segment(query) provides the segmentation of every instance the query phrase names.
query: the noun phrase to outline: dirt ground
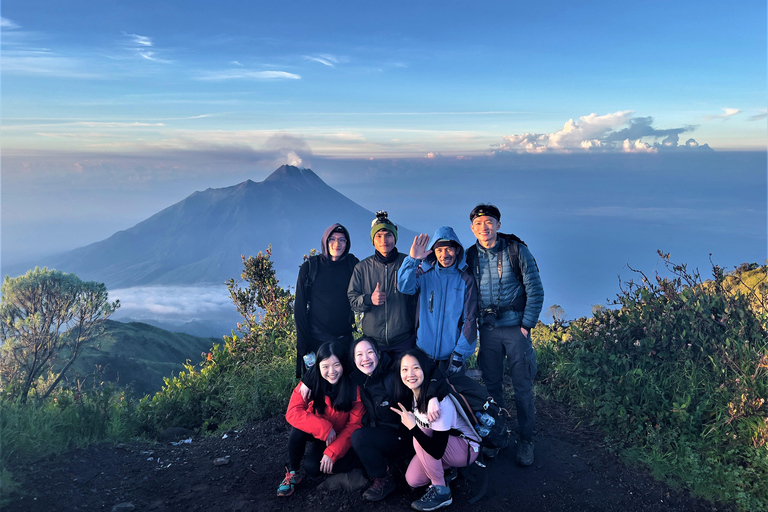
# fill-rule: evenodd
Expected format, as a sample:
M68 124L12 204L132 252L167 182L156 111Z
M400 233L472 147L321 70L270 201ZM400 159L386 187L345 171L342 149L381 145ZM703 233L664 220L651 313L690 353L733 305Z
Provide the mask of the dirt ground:
M193 438L191 442L174 445L168 442L155 443L104 444L74 451L10 469L24 490L14 497L5 510L22 512L57 511L271 511L298 512L367 510L372 511L410 511L410 503L422 495L423 489L411 490L400 474L398 489L383 501L372 504L363 500L360 491L322 490L323 477L303 481L291 497L277 498L276 490L284 474L288 428L283 418L248 424L239 430L215 437ZM474 466L452 483L453 503L445 510L586 512L593 511L649 512L658 511L726 512L731 509L695 498L657 482L643 470L627 466L603 447L604 435L574 420L562 404L538 399L537 404L538 434L535 441L536 462L529 469L516 466L514 443L484 469ZM488 476L487 494L472 506L468 501L479 491L483 472ZM216 465L215 460L228 457L227 463Z

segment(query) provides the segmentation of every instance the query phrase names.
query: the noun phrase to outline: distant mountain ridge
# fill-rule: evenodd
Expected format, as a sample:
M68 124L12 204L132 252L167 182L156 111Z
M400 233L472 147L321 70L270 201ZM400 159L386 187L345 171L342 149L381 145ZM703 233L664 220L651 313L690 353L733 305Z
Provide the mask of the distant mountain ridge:
M206 283L220 284L231 278L237 278L242 270L241 255L254 255L272 244L272 257L283 285L292 284L303 256L313 248L319 248L321 234L331 223L340 222L350 230L352 250L360 259L373 253L369 236L370 224L375 215L330 187L311 170L283 165L261 182L247 180L234 186L197 192L126 230L118 232L106 239L38 262L17 272L22 273L36 264L76 274L83 279L103 282L111 289L150 285L188 285ZM400 246L404 251L415 233L399 226ZM386 209L386 204L376 205Z

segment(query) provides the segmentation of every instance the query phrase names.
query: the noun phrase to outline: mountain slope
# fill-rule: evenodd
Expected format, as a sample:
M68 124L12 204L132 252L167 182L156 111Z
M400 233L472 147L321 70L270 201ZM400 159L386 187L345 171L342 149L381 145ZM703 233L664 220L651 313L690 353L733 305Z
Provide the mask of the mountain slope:
M351 231L352 252L362 259L373 252L369 237L370 224L374 214L350 200L326 184L313 171L284 165L262 182L246 181L234 186L197 192L128 229L117 233L104 240L49 259L40 263L67 272L73 272L84 279L104 282L111 289L145 285L219 283L238 276L242 269L241 255L253 255L272 244L272 257L282 281L295 279L297 267L311 248L319 248L319 239L326 226L339 221ZM400 249L407 250L415 233L402 229L400 233Z
M86 348L66 375L71 381L77 375L86 377L86 386L90 384L86 376L92 375L98 366L102 372L100 380L116 383L122 387L130 385L137 395L153 394L161 388L164 377L170 377L184 369L182 364L188 360L195 364L201 360L201 353L208 351L214 343L222 343L220 338L203 338L181 333L168 331L149 325L137 322L125 323L107 320L104 331L96 340L98 348Z

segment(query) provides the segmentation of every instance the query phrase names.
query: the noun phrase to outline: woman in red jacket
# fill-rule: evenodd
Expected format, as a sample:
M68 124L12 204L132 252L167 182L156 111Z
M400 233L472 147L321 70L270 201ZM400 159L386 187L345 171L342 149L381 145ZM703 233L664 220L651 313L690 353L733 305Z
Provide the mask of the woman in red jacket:
M277 491L278 496L290 496L302 478L298 470L303 458L306 474L314 476L324 473L328 474L349 471L357 461L354 452L350 451L352 433L361 427L364 409L358 388L345 373L343 365L343 347L335 343L325 343L318 348L316 366L304 377L311 391L312 400L304 399L300 393L301 382L293 391L286 414L287 421L292 426L288 443L289 464L284 478ZM306 442L310 443L305 457Z

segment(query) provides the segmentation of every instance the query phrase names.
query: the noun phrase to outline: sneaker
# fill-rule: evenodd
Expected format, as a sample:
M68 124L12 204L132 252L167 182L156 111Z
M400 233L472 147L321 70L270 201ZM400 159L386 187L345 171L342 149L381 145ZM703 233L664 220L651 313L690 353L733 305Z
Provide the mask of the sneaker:
M450 505L452 502L452 496L449 488L446 493L439 493L437 488L433 485L430 485L425 494L422 498L411 503L411 506L414 510L428 512Z
M446 487L449 484L458 478L458 468L454 467L451 467L446 471L444 477Z
M532 441L520 440L518 443L518 447L516 460L518 465L523 466L531 466L534 461L534 445Z
M286 474L277 491L277 496L287 497L293 494L295 485L299 484L302 479L301 475L295 471L290 471L286 467Z
M373 502L382 500L393 491L394 491L396 486L393 477L387 473L383 478L374 478L373 484L363 493L363 498Z

